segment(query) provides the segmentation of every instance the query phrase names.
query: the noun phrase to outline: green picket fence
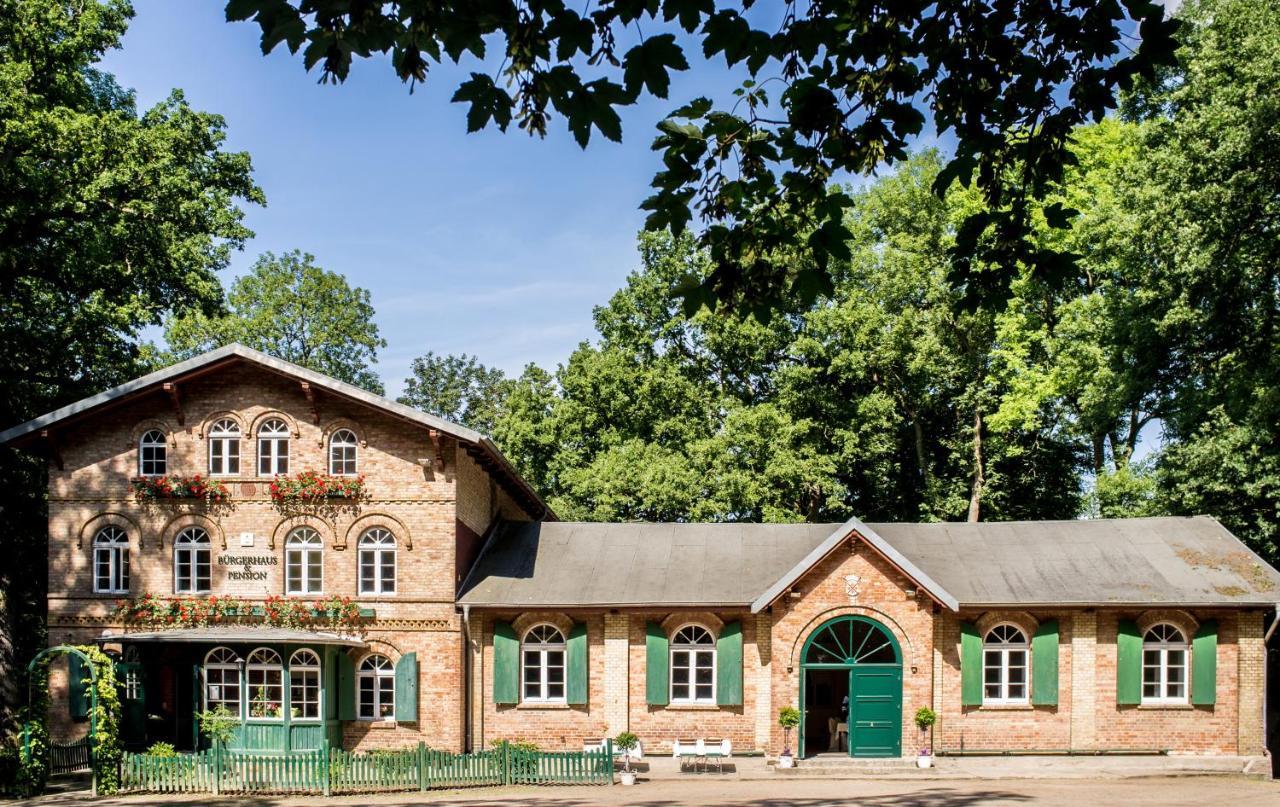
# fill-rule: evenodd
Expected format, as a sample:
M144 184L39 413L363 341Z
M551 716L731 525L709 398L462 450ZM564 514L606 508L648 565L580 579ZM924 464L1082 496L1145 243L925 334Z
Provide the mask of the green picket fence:
M406 791L514 784L612 784L613 760L611 744L591 751L549 752L515 748L504 742L492 749L469 754L456 754L429 749L425 745L394 751L352 752L324 747L313 752L277 754L210 750L168 757L129 753L123 755L121 784L124 791L168 793L259 794L273 793L318 794Z

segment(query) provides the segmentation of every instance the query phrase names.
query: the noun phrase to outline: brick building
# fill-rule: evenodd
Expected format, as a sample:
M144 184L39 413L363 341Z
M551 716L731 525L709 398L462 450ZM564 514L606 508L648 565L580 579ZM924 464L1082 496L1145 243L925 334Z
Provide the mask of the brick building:
M162 739L185 749L201 744L194 715L220 705L240 718L236 744L247 749L302 750L326 740L352 749L416 744L459 750L515 738L558 749L630 729L651 753L665 751L677 737L727 737L736 749L777 754L784 740L775 718L782 705L801 707L800 751L875 756L912 755L920 743L911 716L926 705L940 716L929 742L939 751L1130 751L1254 755L1263 753L1265 632L1280 596L1280 576L1210 517L966 524L597 524L560 522L487 437L241 346L232 344L2 432L0 442L49 457L49 643L100 643L119 659L126 742L139 746ZM84 710L78 671L54 666L52 729L74 735ZM184 497L173 492L210 483L220 483L226 496ZM349 495L282 495L319 486ZM333 597L354 599L359 617Z

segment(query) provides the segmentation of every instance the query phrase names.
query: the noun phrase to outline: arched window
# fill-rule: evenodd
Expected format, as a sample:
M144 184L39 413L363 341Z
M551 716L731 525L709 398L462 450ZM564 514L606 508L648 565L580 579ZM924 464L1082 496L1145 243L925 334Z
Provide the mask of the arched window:
M270 418L262 424L258 432L258 450L259 476L267 476L289 473L289 451L290 433L285 422L278 418Z
M358 562L359 566L359 593L376 595L394 594L396 590L396 544L394 536L386 529L374 528L365 532L359 540Z
M145 432L139 440L139 475L144 476L164 476L167 472L167 444L165 436L160 430L151 429Z
M249 711L249 718L266 719L283 719L283 669L280 654L270 648L258 648L250 654L246 665Z
M127 535L122 529L114 526L106 526L96 533L93 543L94 571L94 591L98 593L127 593L129 589L129 549Z
M1029 647L1025 633L1014 625L1002 624L994 627L987 633L983 643L984 665L984 677L983 702L993 704L1023 704L1028 702L1028 667Z
M209 474L214 475L239 475L240 447L240 427L235 421L229 418L217 420L210 429L208 438L209 450Z
M301 527L291 532L286 542L286 594L317 594L322 592L323 576L323 543L318 533L313 528Z
M522 667L522 686L523 700L527 702L565 702L565 640L561 632L552 625L541 624L533 627L525 634L521 647Z
M698 625L688 625L678 630L672 638L670 648L671 691L670 697L671 703L715 703L715 640L708 630Z
M1188 646L1184 633L1172 624L1160 623L1149 628L1143 638L1143 703L1186 703L1188 694Z
M321 670L319 657L313 650L301 649L293 653L289 665L291 718L295 720L314 720L320 718L320 680Z
M367 657L362 661L357 674L359 693L358 718L362 720L389 720L394 718L395 684L395 675L394 666L389 659L384 656L375 654Z
M329 474L334 475L357 475L357 440L355 434L349 429L339 429L331 436L329 446Z
M238 718L241 713L241 660L234 651L225 647L216 647L206 655L204 668L205 686L205 709L211 711L220 706L225 708Z
M174 540L175 576L175 593L208 593L211 589L211 552L209 535L204 529L197 527L188 527L180 532Z

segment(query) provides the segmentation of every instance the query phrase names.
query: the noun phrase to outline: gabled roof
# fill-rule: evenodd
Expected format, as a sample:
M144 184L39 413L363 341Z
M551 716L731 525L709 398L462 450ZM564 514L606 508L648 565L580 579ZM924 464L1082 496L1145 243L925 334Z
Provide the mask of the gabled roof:
M21 445L50 428L161 389L165 383L174 383L191 376L205 374L225 365L244 361L308 384L315 388L384 412L412 424L435 430L452 437L481 455L527 499L535 517L551 518L555 517L534 489L523 480L493 442L483 434L293 363L271 356L238 343L232 343L188 359L47 413L22 424L0 432L0 445L11 443Z
M867 524L853 518L843 524L505 523L495 529L462 588L458 603L477 607L536 608L615 607L748 607L758 613L781 597L850 536L857 536L946 608L1063 606L1272 607L1280 600L1280 574L1211 517L1199 516L1140 519L916 524Z
M812 549L802 560L777 579L751 603L752 612L757 613L772 604L810 570L824 559L850 536L856 534L893 565L920 586L937 601L954 611L959 610L959 600L948 591L893 545L885 540L873 529L854 516L837 527L817 546Z

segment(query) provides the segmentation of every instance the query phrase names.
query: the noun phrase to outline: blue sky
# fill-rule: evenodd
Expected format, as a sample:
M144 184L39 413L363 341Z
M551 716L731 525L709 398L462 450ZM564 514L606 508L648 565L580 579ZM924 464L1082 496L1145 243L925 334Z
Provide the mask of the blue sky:
M726 95L733 85L722 66L678 74L669 101L650 100L623 112L623 144L594 139L586 151L579 149L557 119L545 140L532 139L518 131L465 134L465 106L447 102L472 65L440 67L411 95L382 58L357 63L345 85L322 85L283 49L263 58L256 24L226 24L223 0L135 0L136 15L120 50L109 53L102 66L135 91L144 110L180 87L194 107L226 117L229 149L249 151L269 206L247 208L247 223L257 236L234 259L223 284L247 270L259 253L300 248L315 255L318 264L371 291L379 328L389 343L377 367L391 395L399 394L412 359L427 352L476 354L484 362L516 374L529 361L554 369L580 341L593 337L592 306L604 303L636 265L635 238L644 220L638 206L660 161L649 149L656 122L682 101L701 94Z

